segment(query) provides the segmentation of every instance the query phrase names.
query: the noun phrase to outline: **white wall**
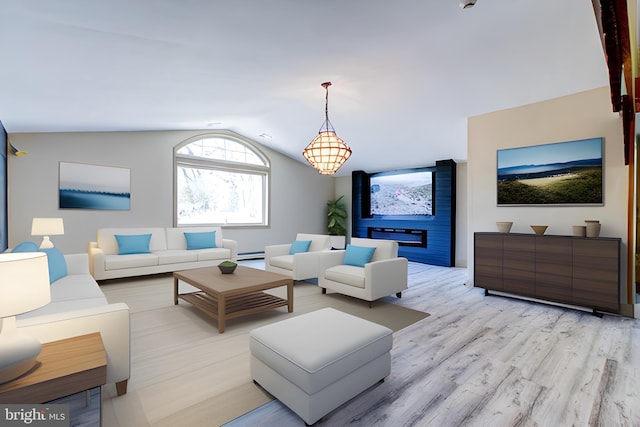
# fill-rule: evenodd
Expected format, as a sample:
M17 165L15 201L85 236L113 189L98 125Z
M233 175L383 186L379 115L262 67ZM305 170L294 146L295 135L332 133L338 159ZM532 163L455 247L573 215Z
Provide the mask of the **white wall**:
M468 226L468 203L467 180L467 162L461 162L456 164L456 222L455 257L454 259L456 267L468 267L469 263L467 258L468 246L467 234Z
M514 221L512 232L531 233L530 224L550 225L546 234L559 235L572 235L572 225L584 225L584 219L599 219L602 225L601 236L622 238L622 266L626 266L628 169L624 164L622 129L622 121L618 114L612 112L609 89L605 87L556 99L469 118L468 124L468 209L469 227L467 236L469 243L468 253L470 282L473 278L473 233L481 231L497 231L495 221ZM604 206L551 207L497 207L496 149L510 148L584 139L604 136ZM622 268L621 300L626 301L626 271Z
M32 217L63 217L66 235L51 237L55 245L64 253L86 252L88 242L94 240L97 228L121 226L146 226L173 227L173 147L188 138L208 132L204 130L194 131L121 132L10 134L12 144L30 154L23 156L8 156L8 199L9 247L26 240L39 242L40 238L30 235ZM224 236L238 241L239 252L261 252L267 244L285 243L293 240L297 232L326 233L326 201L334 197L333 178L320 175L311 167L258 144L271 161L272 170L270 187L271 201L271 220L269 228L224 228ZM58 208L58 169L60 161L131 168L131 211L72 210Z

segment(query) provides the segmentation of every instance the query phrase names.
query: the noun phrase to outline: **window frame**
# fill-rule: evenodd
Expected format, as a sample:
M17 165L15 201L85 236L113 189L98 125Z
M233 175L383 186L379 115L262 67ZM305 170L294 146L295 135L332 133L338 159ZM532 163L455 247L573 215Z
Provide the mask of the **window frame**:
M219 130L197 135L182 141L174 146L173 159L173 179L174 185L173 216L174 227L218 226L228 228L267 228L270 224L271 199L270 201L271 162L264 152L258 147L256 143L245 137L230 131ZM212 222L208 223L178 224L178 171L180 167L187 167L262 176L263 214L263 219L261 223L238 223L234 222L224 223ZM209 138L226 139L244 146L258 157L265 165L261 165L189 155L179 154L178 151L185 146L200 140Z

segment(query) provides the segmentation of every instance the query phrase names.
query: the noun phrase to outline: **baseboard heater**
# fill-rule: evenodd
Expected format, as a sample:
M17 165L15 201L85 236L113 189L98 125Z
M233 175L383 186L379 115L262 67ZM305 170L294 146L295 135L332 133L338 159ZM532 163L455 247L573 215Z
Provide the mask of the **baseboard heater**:
M399 228L388 228L380 227L382 228L368 227L368 238L393 240L397 241L400 246L406 246L426 248L427 246L427 230L423 230Z
M264 259L265 255L263 251L261 252L250 252L238 253L237 258L239 260L245 260L260 259Z

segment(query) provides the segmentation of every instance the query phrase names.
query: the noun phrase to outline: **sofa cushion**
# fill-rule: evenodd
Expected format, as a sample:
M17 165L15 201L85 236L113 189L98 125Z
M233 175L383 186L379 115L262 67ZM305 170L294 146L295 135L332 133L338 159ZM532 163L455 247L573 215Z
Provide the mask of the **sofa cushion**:
M375 247L376 249L370 261L370 262L374 262L387 259L398 257L398 241L379 239L358 238L352 237L350 243L356 246Z
M187 245L187 250L192 250L212 248L216 248L216 231L211 231L209 232L184 232L185 237Z
M270 264L271 266L293 271L294 259L294 255L280 255L282 256L270 257Z
M49 274L50 283L52 284L58 280L64 277L68 274L66 262L64 256L58 248L54 247L52 248L48 248L40 249L40 251L47 254L47 258Z
M291 245L291 247L289 253L291 255L298 253L302 253L307 252L311 244L311 240L295 240Z
M103 293L99 286L91 276L87 274L78 274L76 275L68 275L52 284L50 288L52 302L57 302L71 300L93 298L103 298L106 305L107 301Z
M49 315L58 315L62 313L66 313L77 310L80 310L103 306L108 304L103 296L102 298L95 298L75 299L58 302L52 302L38 309L16 316L17 320L22 321L26 319L36 319L42 316ZM20 326L24 326L23 322Z
M326 279L346 284L360 288L365 288L365 273L364 268L350 265L340 265L329 268L325 271L324 275Z
M117 254L119 250L118 243L115 237L115 234L122 235L132 235L151 234L152 236L149 245L149 249L152 253L157 250L162 250L167 249L167 245L164 228L141 228L105 228L97 230L97 246L106 254Z
M95 280L88 274L70 274L56 281L50 286L51 298L50 303L38 309L20 315L18 319L25 319L50 314L54 314L69 311L100 306L108 304L108 302Z
M157 254L152 253L150 254L140 254L118 255L105 255L105 270L111 270L132 268L150 266L155 266L159 263Z
M360 267L364 267L365 264L369 263L376 249L375 247L371 247L357 246L348 244L344 255L343 264L355 266Z
M323 235L302 233L298 233L295 240L298 241L306 241L310 239L311 243L308 249L309 252L312 252L331 249L331 241L329 235Z
M167 228L165 229L166 241L166 249L180 249L187 250L187 242L185 237L185 233L191 233L210 232L215 231L215 245L218 249L224 247L222 228L215 226L211 227L187 227Z
M158 251L153 253L158 256L158 265L179 263L186 262L196 262L198 259L197 253L194 251L180 250L166 250L162 251Z
M298 233L296 236L296 240L311 240L311 246L309 246L309 252L322 251L331 249L331 237L327 234L316 234Z
M192 251L197 254L198 261L221 260L231 260L231 250L227 248L212 248L210 249L203 249Z
M150 253L149 246L152 234L128 235L120 235L116 234L115 237L117 241L118 245L118 255L135 254Z
M16 253L27 252L38 252L38 246L35 242L26 241L20 243L13 248L12 252Z

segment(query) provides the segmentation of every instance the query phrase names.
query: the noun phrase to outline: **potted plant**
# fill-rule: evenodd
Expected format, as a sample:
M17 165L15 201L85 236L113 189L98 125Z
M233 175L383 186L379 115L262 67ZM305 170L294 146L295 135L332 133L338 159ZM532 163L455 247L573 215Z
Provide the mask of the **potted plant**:
M343 195L334 200L329 200L327 203L327 230L329 235L334 236L331 240L332 242L332 248L338 249L342 249L345 247L346 233L347 209L345 204L342 200L344 196Z

